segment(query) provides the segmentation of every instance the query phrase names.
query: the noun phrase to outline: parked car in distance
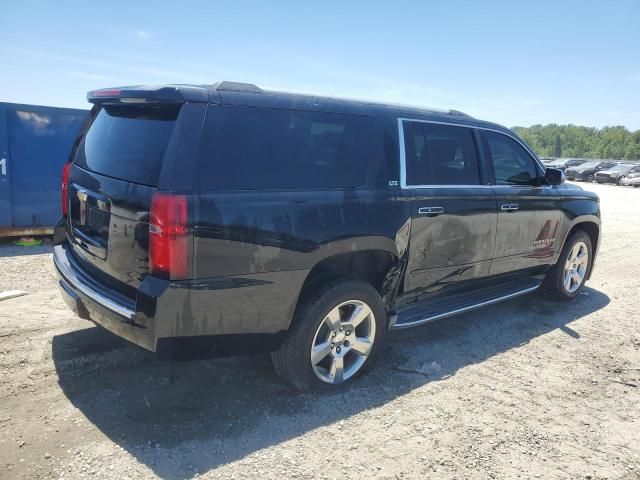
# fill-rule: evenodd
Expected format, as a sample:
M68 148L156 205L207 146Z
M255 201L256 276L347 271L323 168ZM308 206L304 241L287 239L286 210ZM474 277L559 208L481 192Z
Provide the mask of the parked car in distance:
M620 183L621 185L637 187L640 187L640 169L637 169L632 172L628 173L623 177L621 178Z
M614 183L619 185L624 177L629 174L640 172L640 166L633 164L625 164L621 163L606 170L602 170L595 173L595 181L598 183Z
M56 227L53 258L64 300L78 315L169 359L176 348L194 343L223 351L244 338L251 347L271 351L276 372L297 389L334 388L371 369L389 331L411 327L543 289L561 300L575 299L591 274L599 244L600 212L598 195L564 182L561 170L544 168L529 147L510 129L454 111L440 111L266 91L249 84L221 82L210 87L176 85L115 88L90 92L87 99L94 104L91 120L82 133L63 172L63 218Z
M600 171L614 167L619 162L609 161L589 161L575 167L570 167L565 170L565 175L568 180L576 180L593 182L595 178L595 174Z
M566 159L561 159L550 162L546 166L551 168L555 168L564 171L566 171L567 168L574 167L581 165L588 161L584 159L579 159L570 158Z

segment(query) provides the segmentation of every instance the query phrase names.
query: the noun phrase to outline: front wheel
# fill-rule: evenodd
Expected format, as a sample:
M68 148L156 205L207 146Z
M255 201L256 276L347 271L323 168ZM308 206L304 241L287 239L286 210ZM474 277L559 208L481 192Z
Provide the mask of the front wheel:
M592 245L590 237L585 231L577 230L568 238L557 262L547 275L545 282L545 286L548 293L560 300L570 300L576 297L583 288L592 264Z
M593 182L595 178L594 175L595 174L588 174L586 177L586 181L591 182Z
M342 279L322 285L316 292L301 299L291 326L278 350L272 353L272 360L277 374L297 389L305 391L312 389L331 389L350 382L367 371L373 366L386 334L386 312L382 301L377 291L369 283L348 279Z

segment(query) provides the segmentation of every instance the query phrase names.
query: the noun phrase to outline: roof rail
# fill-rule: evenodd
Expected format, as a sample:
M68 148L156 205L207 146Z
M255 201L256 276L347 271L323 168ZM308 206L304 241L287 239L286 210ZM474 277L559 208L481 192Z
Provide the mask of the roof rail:
M220 81L213 84L211 88L217 91L227 91L246 92L261 93L264 91L257 86L253 84L239 82L225 81Z

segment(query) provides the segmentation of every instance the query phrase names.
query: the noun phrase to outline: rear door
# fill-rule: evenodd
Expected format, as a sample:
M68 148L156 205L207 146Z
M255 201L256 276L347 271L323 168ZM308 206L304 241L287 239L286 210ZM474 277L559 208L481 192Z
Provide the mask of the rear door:
M530 153L516 139L503 133L487 130L481 130L481 134L485 157L492 177L498 208L498 220L494 254L491 270L492 275L538 269L552 263L556 250L561 247L556 237L562 216L558 195L555 187L545 185L542 169Z
M412 219L408 264L404 287L406 301L420 301L435 295L448 295L470 287L472 282L480 280L489 275L491 258L493 250L497 218L495 195L490 186L485 184L478 159L475 134L472 129L462 125L447 125L415 120L399 119L401 147L401 180L404 194L411 207Z
M165 157L173 140L182 107L178 104L150 105L112 104L96 109L90 126L76 150L70 175L69 196L68 236L75 255L85 267L96 273L105 281L130 293L148 272L148 221L152 195L159 186Z

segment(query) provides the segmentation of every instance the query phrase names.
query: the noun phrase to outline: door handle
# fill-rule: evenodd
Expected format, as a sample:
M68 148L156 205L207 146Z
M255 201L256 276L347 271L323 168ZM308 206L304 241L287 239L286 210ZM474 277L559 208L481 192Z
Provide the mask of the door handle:
M510 212L517 211L519 208L518 204L512 203L510 204L505 204L501 205L501 210L506 212Z
M444 212L444 208L442 207L421 207L418 209L418 213L422 215L435 216L436 216Z

